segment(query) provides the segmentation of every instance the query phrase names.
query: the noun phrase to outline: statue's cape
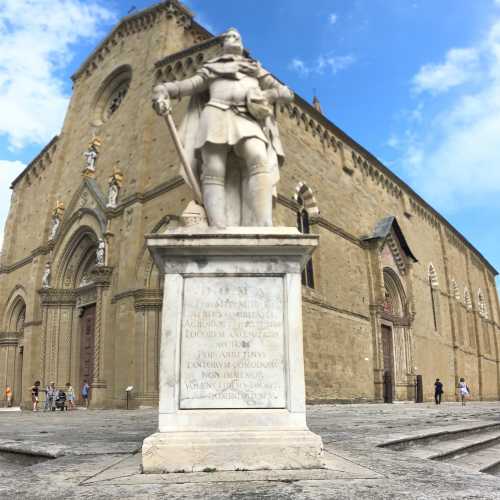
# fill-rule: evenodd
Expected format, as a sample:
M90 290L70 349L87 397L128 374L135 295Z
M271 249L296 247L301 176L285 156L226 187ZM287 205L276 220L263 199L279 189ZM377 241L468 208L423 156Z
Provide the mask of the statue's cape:
M181 141L184 147L185 154L194 176L198 181L199 186L201 187L201 167L202 163L201 158L195 148L196 135L200 122L201 113L205 104L208 102L208 92L202 92L191 97L189 101L186 113L179 128L179 133ZM181 164L180 174L188 185L195 191L185 170Z

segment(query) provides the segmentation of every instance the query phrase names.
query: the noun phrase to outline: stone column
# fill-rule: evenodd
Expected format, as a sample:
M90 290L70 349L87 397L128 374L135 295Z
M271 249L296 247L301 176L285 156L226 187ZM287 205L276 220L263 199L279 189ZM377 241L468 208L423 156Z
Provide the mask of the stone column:
M71 353L67 343L71 343L73 335L72 324L68 319L76 303L75 292L71 289L41 288L39 292L41 298L42 316L42 333L40 341L39 360L39 374L42 385L53 381L59 386L64 386L70 374L66 358ZM63 359L65 364L60 364Z
M96 266L90 275L96 287L96 304L95 327L94 339L95 343L94 352L94 363L93 378L91 386L92 390L92 407L99 407L103 405L106 399L106 393L107 385L104 373L105 343L107 341L105 327L105 318L107 317L108 293L111 281L112 267L104 266Z
M318 235L301 234L294 228L243 228L217 231L210 228L197 233L187 228L147 237L148 246L165 277L160 358L159 432L148 437L144 442L142 454L144 472L172 472L176 471L284 469L317 468L323 466L321 438L307 429L306 418L304 369L302 335L301 270L318 244Z

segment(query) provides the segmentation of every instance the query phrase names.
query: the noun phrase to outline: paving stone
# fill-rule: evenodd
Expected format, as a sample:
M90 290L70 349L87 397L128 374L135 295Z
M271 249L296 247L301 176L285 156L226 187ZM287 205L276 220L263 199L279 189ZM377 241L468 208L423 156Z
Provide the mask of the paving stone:
M475 473L464 468L462 458L460 466L416 457L402 451L377 447L381 443L409 437L473 427L500 422L500 402L469 404L465 408L451 402L437 407L429 404L415 405L322 405L308 407L308 420L311 430L323 436L328 464L328 469L293 471L242 471L187 474L145 475L139 473L140 453L133 453L141 446L143 438L156 431L158 413L154 410L120 411L82 411L59 415L26 412L0 414L0 442L14 442L38 450L59 447L65 451L63 456L30 465L13 463L0 455L0 498L26 499L31 498L138 498L259 500L334 499L500 499L500 478L487 474Z

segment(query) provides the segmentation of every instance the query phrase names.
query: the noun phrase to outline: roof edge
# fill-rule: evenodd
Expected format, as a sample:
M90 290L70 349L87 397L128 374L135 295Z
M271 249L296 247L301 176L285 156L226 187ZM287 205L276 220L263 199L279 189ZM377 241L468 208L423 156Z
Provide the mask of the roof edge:
M11 182L10 189L14 189L15 185L24 177L36 162L41 159L42 156L56 143L59 138L59 135L55 135L31 161L27 165L15 179Z
M171 5L179 9L182 13L190 18L191 25L203 32L210 37L214 36L207 29L197 22L194 19L195 14L181 3L179 0L163 0L151 6L134 13L122 17L112 29L110 33L102 39L102 40L92 51L73 74L71 75L71 79L74 83L84 71L94 57L106 44L126 23L144 16L166 8Z
M295 93L295 100L309 112L317 121L321 122L331 130L336 135L354 149L357 149L359 153L363 155L385 174L389 177L433 214L442 223L446 226L467 246L477 255L496 277L499 273L474 245L443 216L417 193L404 181L387 167L382 162L345 132L338 127L303 98L299 95Z

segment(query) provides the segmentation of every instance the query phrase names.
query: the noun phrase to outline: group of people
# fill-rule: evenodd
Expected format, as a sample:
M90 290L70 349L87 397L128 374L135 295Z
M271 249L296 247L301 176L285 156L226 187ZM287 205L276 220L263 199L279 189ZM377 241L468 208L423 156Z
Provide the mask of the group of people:
M76 397L75 392L70 382L66 382L65 389L60 389L56 388L55 383L51 381L44 390L40 388L41 382L37 380L34 384L31 389L32 407L32 411L38 411L38 406L40 402L40 393L45 392L44 411L54 411L58 408L62 410L73 410L77 407L75 403ZM85 379L81 391L82 398L86 408L88 408L89 400L90 387Z
M465 402L468 397L470 397L470 390L466 383L464 378L462 377L459 382L458 387L458 391L461 403L465 407ZM438 377L434 383L435 391L435 402L437 405L441 404L442 396L444 392L443 388L443 384Z

